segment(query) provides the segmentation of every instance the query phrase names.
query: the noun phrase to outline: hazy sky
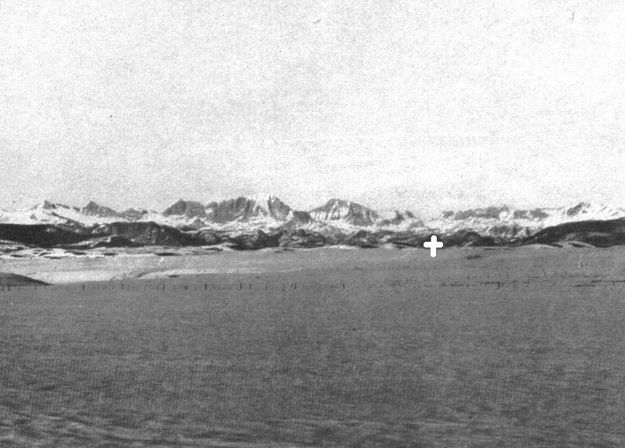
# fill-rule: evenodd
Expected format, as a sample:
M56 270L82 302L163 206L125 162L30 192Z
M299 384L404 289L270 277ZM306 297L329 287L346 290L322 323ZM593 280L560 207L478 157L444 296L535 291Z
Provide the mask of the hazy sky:
M0 207L10 208L49 199L81 206L91 199L118 208L138 205L161 210L179 198L207 201L238 196L273 193L297 208L309 208L335 196L355 200L380 209L396 206L427 214L444 209L503 203L519 206L564 205L585 199L625 207L625 2L615 1L300 1L66 1L0 0Z

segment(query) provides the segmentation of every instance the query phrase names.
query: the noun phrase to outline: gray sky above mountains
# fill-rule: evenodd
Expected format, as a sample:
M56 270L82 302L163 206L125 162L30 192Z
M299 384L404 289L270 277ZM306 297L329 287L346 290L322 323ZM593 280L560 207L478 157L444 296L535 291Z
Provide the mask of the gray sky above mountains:
M381 209L400 207L424 213L502 203L525 207L565 205L587 199L625 207L625 88L625 33L625 3L618 1L351 1L90 1L6 1L0 2L0 149L2 172L0 207L24 206L45 198L81 206L91 199L118 208L138 205L162 210L180 197L204 202L243 195L275 194L295 208L310 208L338 196Z

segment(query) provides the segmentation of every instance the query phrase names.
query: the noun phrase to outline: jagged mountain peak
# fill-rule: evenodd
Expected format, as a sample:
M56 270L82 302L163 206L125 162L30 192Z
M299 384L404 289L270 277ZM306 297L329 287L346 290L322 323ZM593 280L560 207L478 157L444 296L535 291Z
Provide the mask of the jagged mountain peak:
M271 226L273 221L282 222L294 220L298 222L304 222L310 219L306 212L298 212L294 210L275 195L266 195L252 198L244 196L240 196L235 198L209 202L208 204L204 205L197 201L190 201L181 199L169 207L161 214L165 217L175 219L171 223L197 226L215 224L261 222ZM190 218L196 218L192 223Z
M100 204L96 203L96 202L92 200L87 203L87 205L82 209L88 209L86 210L93 209L91 210L96 209L100 207Z
M403 211L397 210L389 211L385 213L379 213L380 217L378 224L382 226L400 226L417 227L421 227L425 224L421 220L416 218L412 212L408 210Z
M349 207L353 206L357 208L368 208L356 202L338 198L331 198L322 206L327 208L330 207Z
M480 208L476 208L456 211L445 211L440 215L439 220L466 221L472 220L489 221L498 221L507 222L513 220L541 220L549 217L553 213L552 209L535 208L533 209L518 209L505 204Z
M179 215L189 217L206 217L206 213L205 206L201 203L197 201L190 201L179 199L179 200L162 212L164 216Z
M497 205L481 208L477 208L455 211L449 210L442 212L441 217L442 219L464 220L473 218L484 219L499 219L511 212L511 208L507 205L503 204L501 205Z
M138 221L150 213L147 209L139 208L128 208L120 213L121 216L125 219L129 221Z
M439 220L452 220L456 221L467 220L497 220L501 221L522 220L533 220L538 221L558 217L558 219L572 218L597 219L609 219L623 216L625 211L621 209L613 208L597 203L585 202L581 202L572 206L557 208L547 208L519 209L511 207L507 205L499 205L481 208L477 208L455 211L445 211L440 215Z
M229 199L218 202L211 202L206 207L206 213L208 218L212 221L218 223L224 223L232 221L237 221L244 222L256 218L267 216L268 212L258 204L255 200L242 196L233 199Z
M43 200L29 209L32 210L47 210L66 209L70 209L79 210L79 207L71 207L65 204L57 203L47 200Z
M274 194L267 197L266 203L269 216L278 221L284 221L302 224L310 222L312 219L308 212L296 210L292 208L276 196Z
M544 209L538 208L534 208L536 209L516 210L513 211L513 218L516 219L537 220L548 218L549 214Z
M113 209L109 207L100 205L94 201L90 201L86 206L81 209L81 212L86 215L92 216L109 217L119 217L121 216L118 212Z
M358 208L362 207L366 208L366 207L358 203L342 199L336 198L330 198L325 204L312 210L330 209L334 207L349 207L353 205Z
M624 213L622 209L613 208L601 203L596 203L585 201L566 208L565 212L567 216L593 215L595 216L599 215L606 216L620 216Z
M276 201L276 200L281 202L279 198L275 195L273 194L269 194L267 195L263 195L264 199L265 197L267 202L271 202Z
M271 217L278 220L289 220L293 215L291 207L286 204L275 196L272 195L267 198L267 209Z
M352 225L361 226L368 226L374 224L379 218L378 213L374 210L355 202L332 198L325 204L310 211L310 214L313 219L321 221L341 221Z
M52 202L47 200L43 200L41 203L37 204L32 208L35 209L44 209L46 210L53 209L57 208L56 204L55 204Z

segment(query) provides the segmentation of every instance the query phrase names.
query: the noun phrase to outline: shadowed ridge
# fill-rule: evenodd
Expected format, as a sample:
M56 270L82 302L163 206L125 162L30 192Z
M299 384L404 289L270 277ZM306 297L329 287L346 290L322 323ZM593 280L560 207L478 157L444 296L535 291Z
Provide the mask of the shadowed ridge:
M27 245L48 248L74 244L89 238L89 233L87 229L77 226L73 228L66 226L40 224L32 225L10 224L0 224L0 240L9 241Z
M4 273L0 272L0 286L4 287L7 286L17 286L40 285L47 285L48 283L25 276L17 274L11 273Z
M625 218L602 221L581 221L565 223L543 229L531 236L522 240L520 244L547 244L551 245L571 241L577 241L599 247L607 247L625 244Z

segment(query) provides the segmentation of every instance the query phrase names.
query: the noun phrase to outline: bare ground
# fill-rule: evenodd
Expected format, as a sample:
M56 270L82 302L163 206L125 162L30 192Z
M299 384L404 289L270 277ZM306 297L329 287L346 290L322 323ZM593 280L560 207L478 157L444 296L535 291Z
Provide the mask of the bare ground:
M625 251L621 249L547 250L526 248L515 250L445 250L434 260L422 251L332 251L257 254L255 259L222 258L222 267L235 273L226 273L0 289L0 446L12 447L171 447L353 446L372 447L625 447L625 299ZM193 265L183 257L169 257L167 270Z

